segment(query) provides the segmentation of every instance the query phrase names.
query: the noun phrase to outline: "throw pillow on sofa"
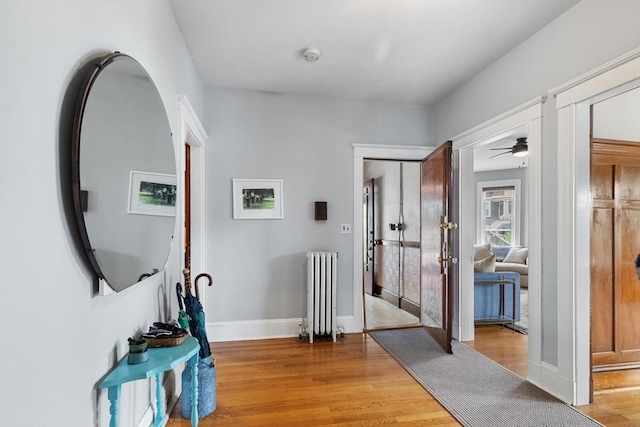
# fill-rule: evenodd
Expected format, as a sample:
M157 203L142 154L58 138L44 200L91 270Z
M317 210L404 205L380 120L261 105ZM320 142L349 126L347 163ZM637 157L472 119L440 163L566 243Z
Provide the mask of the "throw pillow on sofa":
M493 255L490 244L486 244L482 245L474 245L474 251L473 255L474 257L474 261L480 261L485 259Z
M514 247L509 250L507 255L503 261L505 263L512 263L525 264L528 256L528 248L518 248Z
M474 261L474 272L495 272L495 268L496 256L492 254L492 255L484 259L480 260Z

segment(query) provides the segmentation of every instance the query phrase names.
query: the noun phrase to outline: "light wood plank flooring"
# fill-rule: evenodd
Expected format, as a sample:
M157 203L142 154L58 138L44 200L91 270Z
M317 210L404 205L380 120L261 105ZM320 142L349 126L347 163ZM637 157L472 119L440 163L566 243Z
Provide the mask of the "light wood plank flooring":
M199 425L203 427L222 426L364 426L394 424L409 426L456 426L461 425L390 356L367 334L348 334L346 340L335 343L319 339L313 344L292 339L278 339L236 342L213 343L212 348L217 367L217 409L213 414L201 419ZM640 396L636 392L616 398L597 401L584 412L609 426L623 426L640 425L637 406L631 411L631 400ZM519 357L525 359L524 366L526 370L526 353L522 357L522 335L495 326L479 334L473 346L482 353L481 348L502 347L492 356L511 361ZM180 402L177 403L167 426L188 426L190 421L180 418ZM510 334L506 339L517 343L500 342L505 338L502 334Z

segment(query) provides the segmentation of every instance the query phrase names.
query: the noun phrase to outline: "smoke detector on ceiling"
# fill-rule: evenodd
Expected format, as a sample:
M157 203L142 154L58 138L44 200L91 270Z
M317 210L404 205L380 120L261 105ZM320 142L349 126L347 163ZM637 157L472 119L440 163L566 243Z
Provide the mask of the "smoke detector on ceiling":
M303 54L303 58L308 62L316 62L320 57L320 51L316 48L308 48L304 50Z

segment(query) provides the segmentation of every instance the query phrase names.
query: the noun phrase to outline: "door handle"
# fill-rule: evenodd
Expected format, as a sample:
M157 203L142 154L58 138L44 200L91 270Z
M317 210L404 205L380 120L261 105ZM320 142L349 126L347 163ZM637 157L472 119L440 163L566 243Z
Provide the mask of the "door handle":
M458 259L456 258L458 257L453 257L453 253L452 252L450 248L446 253L446 258L441 255L438 256L438 261L441 265L442 268L446 268L449 264L453 264L453 265L457 264ZM443 265L446 263L448 265ZM445 252L444 249L443 252Z
M440 228L443 229L449 229L449 230L453 229L457 229L458 225L457 223L453 222L441 222L440 224Z
M442 268L447 268L449 263L453 265L457 264L458 259L449 255L448 257L444 258L442 256L438 256L438 261L441 265Z

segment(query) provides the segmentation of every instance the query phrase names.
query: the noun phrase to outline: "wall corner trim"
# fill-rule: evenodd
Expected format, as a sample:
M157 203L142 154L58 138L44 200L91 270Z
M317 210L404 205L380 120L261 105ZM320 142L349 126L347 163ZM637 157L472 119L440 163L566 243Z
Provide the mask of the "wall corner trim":
M208 137L208 136L197 116L186 95L179 93L177 95L178 112L185 122L188 127L190 132L194 133L198 140L205 141Z
M556 97L559 94L573 88L594 78L595 77L605 73L633 60L640 57L640 47L639 47L615 59L585 73L554 88L548 91L548 95ZM565 105L560 105L556 108L560 108Z
M488 129L493 126L493 125L515 116L519 113L526 111L533 107L537 107L538 111L537 115L542 116L542 104L546 101L547 97L543 95L536 97L505 112L468 130L451 138L454 144L454 149L462 148L459 145L459 141L467 139L468 136L476 134L482 130Z

